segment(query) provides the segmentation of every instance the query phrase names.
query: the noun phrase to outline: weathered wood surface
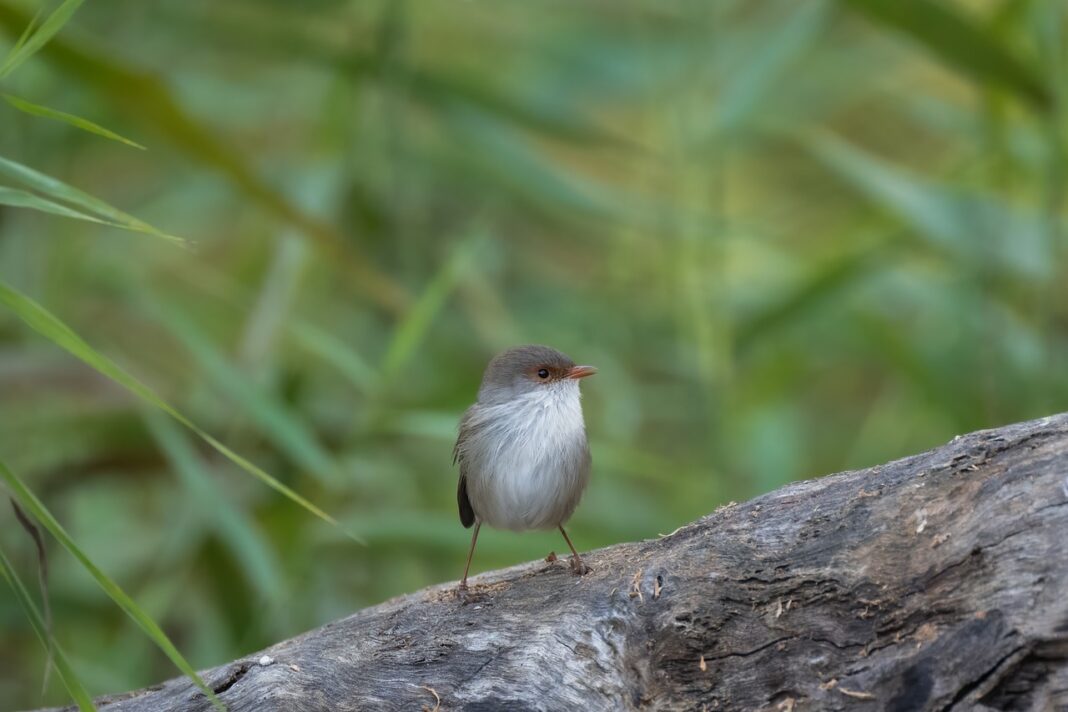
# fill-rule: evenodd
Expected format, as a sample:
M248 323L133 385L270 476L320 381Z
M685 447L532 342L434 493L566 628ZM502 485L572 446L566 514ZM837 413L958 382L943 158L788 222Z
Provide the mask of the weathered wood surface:
M203 674L231 710L436 710L482 710L910 710L1068 710L1068 418L1067 414L960 437L939 449L874 468L795 483L744 504L727 506L667 536L589 553L590 574L577 579L563 562L529 564L477 577L471 585L482 601L462 603L453 596L454 583L430 588L379 605ZM99 700L107 712L209 710L210 704L188 681L179 678L147 690Z

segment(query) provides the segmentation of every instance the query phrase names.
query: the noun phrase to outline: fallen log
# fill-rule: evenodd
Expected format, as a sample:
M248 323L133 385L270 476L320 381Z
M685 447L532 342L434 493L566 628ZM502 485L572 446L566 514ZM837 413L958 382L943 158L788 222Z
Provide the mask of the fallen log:
M231 711L406 710L784 710L1057 710L1068 707L1068 413L1044 419L961 436L938 449L876 467L792 484L743 504L731 504L658 539L612 546L587 555L593 573L575 578L564 562L538 562L477 576L468 601L455 597L455 582L399 597L202 674ZM187 679L179 678L148 689L97 700L107 712L208 711L211 704Z

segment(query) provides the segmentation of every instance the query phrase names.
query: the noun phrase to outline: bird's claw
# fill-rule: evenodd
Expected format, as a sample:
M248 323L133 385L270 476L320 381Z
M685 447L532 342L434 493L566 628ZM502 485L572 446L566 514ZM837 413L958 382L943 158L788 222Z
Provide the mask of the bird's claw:
M580 576L589 573L591 570L579 557L571 557L570 566L573 573Z
M456 598L464 605L475 603L486 600L487 594L470 590L465 583L461 583L455 590Z

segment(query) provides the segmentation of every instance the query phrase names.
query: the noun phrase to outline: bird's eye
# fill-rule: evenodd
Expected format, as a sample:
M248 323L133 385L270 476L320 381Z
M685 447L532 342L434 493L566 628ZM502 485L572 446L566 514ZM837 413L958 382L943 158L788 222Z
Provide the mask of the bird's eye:
M542 368L537 371L538 377L542 379L547 379L549 376L549 372L546 368Z

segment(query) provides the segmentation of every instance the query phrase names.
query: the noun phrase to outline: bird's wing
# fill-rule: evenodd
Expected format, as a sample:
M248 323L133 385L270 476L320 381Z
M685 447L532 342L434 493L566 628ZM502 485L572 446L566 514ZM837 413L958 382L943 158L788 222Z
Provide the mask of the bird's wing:
M465 528L469 528L474 524L475 518L475 514L469 499L466 486L466 478L461 476L458 483L457 498L460 521Z
M467 492L466 465L463 455L463 445L465 441L472 434L471 419L472 409L467 410L461 420L458 438L453 451L453 464L460 464L460 472L457 490L457 498L460 521L466 529L472 526L475 520L475 514Z

